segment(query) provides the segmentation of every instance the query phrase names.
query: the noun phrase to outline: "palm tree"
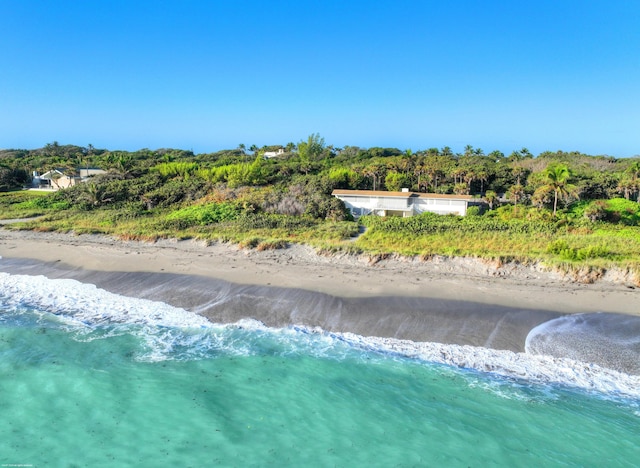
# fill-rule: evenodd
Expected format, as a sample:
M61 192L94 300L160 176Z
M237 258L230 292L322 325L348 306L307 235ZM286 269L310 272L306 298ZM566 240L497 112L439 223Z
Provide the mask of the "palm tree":
M480 194L484 193L484 185L487 181L489 177L489 172L485 169L480 169L477 173L477 180L479 180L481 184L481 189Z
M367 177L371 177L373 184L373 190L375 191L377 188L377 184L378 178L382 169L381 165L375 164L371 164L363 169L363 175Z
M134 165L134 160L131 154L126 152L118 151L107 153L106 160L106 164L110 171L117 173L127 178L130 176L130 172Z
M488 205L490 210L493 210L494 204L498 201L498 197L496 192L492 190L488 190L485 194L485 199Z
M443 156L448 157L453 157L454 155L454 154L450 147L446 146L442 148L441 153Z
M540 189L547 189L554 192L553 216L555 217L557 212L557 206L558 198L566 198L576 193L577 189L575 186L569 183L571 177L571 173L568 167L563 164L552 164L546 168L543 174L546 184Z
M463 178L465 183L467 183L468 187L468 193L472 192L471 191L471 186L474 181L477 180L478 176L476 171L473 167L469 167L464 174Z
M524 187L520 184L516 184L511 186L507 193L508 198L514 200L514 214L517 210L518 201L524 197L525 193Z
M86 148L83 148L81 155L80 168L83 164L85 166L86 172L85 176L88 177L90 164L92 163L92 159L95 148L92 144L88 144Z
M533 158L533 156L528 149L529 148L524 147L520 150L520 154L523 158L528 159Z
M474 149L472 145L467 144L464 148L464 156L470 156L474 154Z
M426 173L427 169L424 164L422 160L421 160L416 163L416 164L413 172L416 177L417 175L417 181L418 191L422 191L422 176Z
M435 192L437 192L440 179L450 172L454 166L455 163L451 156L440 155L433 153L435 154L430 154L425 158L424 163L425 169L433 186Z
M632 162L630 166L624 172L628 175L629 187L632 191L637 191L637 200L640 204L640 161L636 161L638 160Z
M85 185L81 198L92 206L96 207L107 203L114 200L107 195L109 195L105 186L93 182Z
M50 158L52 157L59 156L60 154L60 147L59 142L55 141L52 143L47 143L43 151L44 155Z
M415 166L415 162L413 158L411 157L407 157L401 159L398 164L398 167L402 172L405 176L409 177L410 174L413 170ZM409 151L411 150L406 150Z
M453 189L455 194L458 195L468 195L469 193L469 187L466 183L462 182L454 184L454 189Z
M630 196L630 193L635 189L635 185L632 180L628 177L624 177L618 182L617 189L618 191L623 193L626 200L629 200Z
M453 178L454 184L455 184L459 183L458 178L461 184L463 182L466 171L464 168L457 166L459 167L455 167L451 170L450 174Z
M514 164L511 169L512 173L516 179L516 184L519 185L521 184L521 178L525 175L527 171L522 165L518 164Z

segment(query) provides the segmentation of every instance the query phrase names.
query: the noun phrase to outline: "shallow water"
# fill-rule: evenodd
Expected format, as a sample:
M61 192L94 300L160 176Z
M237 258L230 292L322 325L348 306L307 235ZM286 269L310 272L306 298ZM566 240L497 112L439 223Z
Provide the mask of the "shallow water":
M381 466L636 466L640 460L640 384L639 378L580 363L477 348L380 340L303 328L270 329L250 320L227 326L209 324L199 316L158 303L117 296L76 282L4 275L0 280L0 463L31 464L35 466Z

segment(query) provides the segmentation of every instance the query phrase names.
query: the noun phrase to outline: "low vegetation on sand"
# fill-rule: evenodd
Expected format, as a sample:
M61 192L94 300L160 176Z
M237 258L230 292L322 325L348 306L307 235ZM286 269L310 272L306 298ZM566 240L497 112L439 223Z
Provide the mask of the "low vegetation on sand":
M306 243L326 252L358 253L375 256L393 254L428 258L436 255L474 257L497 261L537 262L568 271L604 271L611 268L640 273L640 163L637 158L622 159L561 152L532 155L524 148L507 156L495 151L485 155L482 150L467 147L463 155L433 148L415 153L391 148L333 148L316 134L296 145L244 148L197 155L187 151L166 150L127 152L51 144L39 150L0 150L0 219L28 218L32 220L4 226L9 229L108 234L122 238L152 241L160 238L199 239L208 242L234 242L245 248L278 249L293 243ZM367 216L355 221L340 200L331 196L332 189L397 190L403 187L416 191L470 194L484 202L484 208L471 207L467 216L425 214L409 218L384 218ZM44 192L20 190L30 182L25 174L57 168L58 173L73 176L79 167L101 167L105 172L61 190ZM264 159L262 154L279 150L277 158Z

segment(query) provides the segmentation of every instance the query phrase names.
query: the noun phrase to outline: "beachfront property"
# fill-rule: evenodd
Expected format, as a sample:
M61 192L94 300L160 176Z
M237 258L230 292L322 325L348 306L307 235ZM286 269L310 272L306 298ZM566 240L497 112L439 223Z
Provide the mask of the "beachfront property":
M95 175L105 173L106 171L96 168L78 168L74 175L65 174L61 169L53 169L41 174L33 170L31 187L37 189L44 189L57 190L70 187L79 183L85 182Z
M364 215L393 216L408 217L425 212L430 212L440 214L454 214L464 216L469 206L482 204L481 200L465 195L455 195L411 192L404 188L401 192L361 190L342 190L336 189L331 194L337 198L343 201L351 213L356 218Z

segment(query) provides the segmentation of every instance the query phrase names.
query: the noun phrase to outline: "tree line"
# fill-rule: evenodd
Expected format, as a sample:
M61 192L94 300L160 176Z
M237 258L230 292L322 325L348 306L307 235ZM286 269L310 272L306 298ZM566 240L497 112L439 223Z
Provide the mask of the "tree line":
M238 190L243 187L268 187L263 205L298 212L297 203L308 207L310 200L326 208L316 210L317 215L336 216L328 198L334 188L348 189L400 191L403 187L416 192L460 194L482 197L491 208L507 202L515 206L527 205L556 211L577 200L600 200L622 197L640 202L640 158L619 158L587 155L579 152L547 151L535 156L525 147L506 155L499 151L486 152L467 144L463 152L457 153L446 147L415 151L381 147L365 148L354 146L337 147L327 144L319 134L313 134L295 144L258 146L240 144L237 148L199 154L179 149L143 149L132 152L51 143L34 150L0 150L0 190L19 188L28 184L33 171L44 172L55 168L68 175L75 175L81 167L98 167L109 172L78 191L94 207L124 200L139 202L150 208L171 200L188 200L216 189ZM284 152L275 158L264 159L264 152L280 150Z

